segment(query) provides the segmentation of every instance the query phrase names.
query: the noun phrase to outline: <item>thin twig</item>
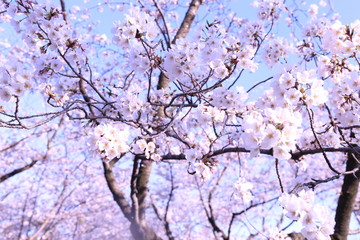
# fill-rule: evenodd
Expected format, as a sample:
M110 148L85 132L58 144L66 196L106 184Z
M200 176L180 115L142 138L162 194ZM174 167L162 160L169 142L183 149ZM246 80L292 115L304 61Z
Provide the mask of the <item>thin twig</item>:
M283 184L282 183L280 174L279 169L279 161L277 157L275 160L275 165L277 177L280 185L281 191L283 194L284 192Z

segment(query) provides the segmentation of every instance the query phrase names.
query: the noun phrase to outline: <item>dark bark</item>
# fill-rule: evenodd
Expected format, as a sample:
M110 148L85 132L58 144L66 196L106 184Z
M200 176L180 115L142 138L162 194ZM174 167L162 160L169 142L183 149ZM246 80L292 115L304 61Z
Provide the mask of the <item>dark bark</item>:
M144 165L143 169L138 172L143 171L143 176L138 180L138 184L137 188L141 189L140 196L138 191L138 198L143 199L140 202L139 206L141 206L137 212L133 212L132 208L126 199L123 191L121 191L119 184L116 180L112 168L113 164L109 162L103 162L104 174L108 186L113 196L114 200L120 208L124 215L130 223L130 230L135 240L161 240L151 228L146 224L145 217L145 208L146 206L145 201L147 189L148 178L151 171L151 167L147 167L150 165ZM142 210L143 211L142 218L137 217ZM133 203L133 205L138 203Z
M60 3L63 16L63 20L66 22L67 22L66 11L65 3L64 0L60 0Z
M216 150L210 153L207 157L212 157L220 155L227 153L251 153L249 152L251 151L241 147L230 147L226 148L223 148L219 150ZM353 153L360 152L360 147L342 147L336 148L328 147L324 147L323 150L324 151L329 153L334 152ZM297 151L291 154L291 159L297 160L301 158L303 156L311 155L320 153L323 151L320 149L307 149L309 150L305 150ZM161 156L163 160L186 160L185 155L183 154L174 155L172 154L169 154ZM272 150L270 149L260 149L260 153L266 155L272 155ZM138 157L141 159L146 159L145 155L142 155Z
M349 227L350 223L351 215L353 211L355 201L359 186L360 176L360 172L359 169L356 173L352 174L345 175L343 182L342 189L340 194L336 211L335 222L336 222L333 236L332 237L333 240L346 240L349 232ZM360 167L360 163L359 162L360 158L360 154L349 153L346 167L346 171L351 171Z
M132 235L135 240L163 240L158 236L156 234L151 227L147 226L145 222L145 224L139 224L132 220L130 228Z
M180 38L185 38L189 32L192 24L197 14L199 8L202 3L202 0L193 0L190 4L190 5L185 15L185 17L183 21L172 42L173 44L177 42L175 41Z
M140 164L139 175L136 185L137 185L137 195L139 207L139 220L140 222L145 221L146 202L146 198L148 190L148 184L151 173L152 167L152 161L150 160L142 160Z
M290 233L288 236L293 240L306 240L306 238L300 233Z
M356 199L357 194L359 186L360 176L360 172L359 170L352 174L345 174L344 178L341 191L338 202L336 211L334 233L331 237L332 240L346 240L349 233L349 228L351 217ZM360 168L360 154L349 152L346 167L346 173ZM299 233L292 233L288 235L294 240L305 240L304 236ZM356 145L354 149L359 149Z
M141 160L139 170L137 171L138 158L135 158L132 178L131 182L132 186L132 201L133 205L132 210L133 216L133 220L131 223L131 230L133 237L137 240L160 240L161 238L154 232L152 228L147 225L146 218L146 198L148 190L148 184L151 173L152 165L152 160ZM134 187L133 185L136 179L136 184Z
M18 168L8 173L1 176L0 179L0 183L6 180L11 177L15 176L15 175L20 173L24 171L29 169L35 165L37 161L33 161L29 164L24 166L25 167Z
M122 192L118 183L115 178L114 174L112 170L112 166L107 162L103 162L104 175L108 186L112 194L115 201L120 208L126 218L130 221L132 221L131 210L131 208L129 204L125 198L125 195L123 191Z

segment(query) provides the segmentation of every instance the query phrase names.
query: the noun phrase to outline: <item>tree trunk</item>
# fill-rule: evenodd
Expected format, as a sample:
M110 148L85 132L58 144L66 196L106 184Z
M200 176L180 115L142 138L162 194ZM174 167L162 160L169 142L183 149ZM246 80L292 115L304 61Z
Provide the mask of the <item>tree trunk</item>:
M349 232L349 227L350 223L351 215L353 211L355 201L359 186L360 175L360 171L355 172L357 173L345 175L343 182L342 188L338 202L335 219L336 224L335 225L334 233L332 236L332 240L346 240ZM359 165L360 154L348 153L348 158L346 167L346 171L351 171L355 169L359 168L360 164Z
M132 221L130 227L131 232L134 239L135 240L163 240L158 236L157 236L155 232L151 228L146 225L146 223L142 224L139 224L134 221Z
M130 222L130 230L132 235L135 240L161 240L161 238L147 225L145 217L146 203L146 197L148 189L147 187L151 171L152 163L151 161L147 161L141 164L139 174L136 174L137 181L136 186L137 193L133 203L133 206L135 203L138 207L137 211L132 211L132 208L126 199L124 193L121 189L118 182L116 180L112 169L113 165L109 162L103 162L104 174L106 181L115 201L120 208L124 215ZM133 164L137 164L137 160L136 162Z
M290 233L288 236L293 240L306 240L306 238L300 233Z
M160 240L161 238L154 232L152 228L147 225L145 214L146 210L146 198L148 190L148 184L151 173L153 161L149 160L142 160L140 163L139 171L136 177L136 198L137 202L138 210L133 213L138 215L134 217L134 221L131 222L131 230L133 237L137 240Z

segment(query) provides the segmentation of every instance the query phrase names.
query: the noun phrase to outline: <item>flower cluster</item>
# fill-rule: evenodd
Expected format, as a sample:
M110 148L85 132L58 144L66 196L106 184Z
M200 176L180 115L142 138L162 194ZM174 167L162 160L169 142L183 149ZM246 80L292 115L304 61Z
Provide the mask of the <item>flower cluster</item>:
M218 161L216 159L212 158L204 158L204 147L203 149L201 145L196 145L192 148L191 148L184 150L186 160L189 162L189 167L191 171L199 175L203 181L207 180L211 177L212 173L217 166L218 165Z
M116 157L120 157L124 153L128 152L130 148L127 142L129 135L128 129L112 124L101 124L94 129L93 140L95 143L96 150L101 152L103 158L110 160Z
M129 70L143 75L151 67L157 67L160 62L160 57L153 51L155 47L149 47L157 38L160 32L153 17L149 13L142 11L139 7L131 5L125 17L125 21L113 21L114 26L111 30L113 34L112 40L114 44L122 48L126 52L126 56L129 60L128 65ZM150 48L145 50L145 45Z
M226 47L224 45L224 40L216 37L205 39L205 44L202 42L192 42L186 39L179 39L174 47L170 51L165 53L165 58L163 63L163 67L166 71L167 76L173 81L179 81L182 86L187 89L198 88L206 81L210 71L213 71L214 80L225 78L230 73L224 62L228 54ZM204 71L205 68L209 71ZM191 75L191 78L187 77Z
M217 87L211 94L211 99L210 103L214 106L223 109L236 109L236 111L239 111L244 108L244 104L248 97L248 92L247 94L243 87L237 87L236 90L228 90L227 88L223 87Z
M331 129L330 130L320 126L321 123L319 123L314 126L317 130L317 131L321 131L325 133L323 134L322 134L317 137L322 146L340 147L340 134ZM303 131L299 143L299 148L304 149L319 148L319 146L316 141L313 133L311 129L306 129L308 130Z
M279 0L258 0L253 2L253 6L258 8L258 18L262 20L274 20L279 19L281 10L285 9L284 8L284 6L283 1Z
M131 6L125 16L125 20L120 22L121 21L114 22L114 26L112 30L114 35L113 40L116 44L122 45L122 43L128 43L132 40L138 38L144 37L147 41L152 41L159 35L159 31L154 20L152 16L145 12L140 10L140 8L136 6Z
M141 139L137 141L136 142L133 146L133 149L132 149L135 154L140 154L145 153L145 157L148 159L151 159L157 162L161 160L161 158L159 154L155 153L156 151L156 146L154 142L148 142L144 139Z
M125 119L137 119L139 115L139 111L145 106L145 102L140 98L138 98L136 94L132 92L129 92L125 93L120 97L115 105L118 113L122 115Z
M304 27L303 32L303 36L306 37L312 37L310 38L317 37L322 37L325 33L327 29L328 23L329 25L329 20L325 18L316 18L307 23Z
M233 37L228 37L224 27L215 22L206 27L205 35L195 41L188 39L178 39L176 43L165 55L162 66L171 81L178 81L183 89L198 89L208 82L218 81L222 79L226 79L237 64L246 69L256 70L257 66L252 59L255 51L252 47L242 44L240 40Z
M261 40L264 36L265 35L264 30L265 32L263 24L259 21L249 21L243 25L241 30L240 32L240 36L243 42L255 47L256 46L258 45Z
M26 90L32 88L32 84L31 79L33 74L32 71L21 68L18 63L9 63L7 68L1 66L0 71L0 99L6 102L10 101L11 97L15 96L19 97L23 95Z
M301 115L287 108L281 108L279 107L274 109L268 108L262 111L253 111L244 115L242 125L243 131L242 138L244 143L244 147L252 152L252 156L257 156L260 148L267 149L273 148L273 157L280 159L289 159L291 156L289 152L295 149L295 145L296 141L299 136L299 128L302 122Z
M323 104L327 102L328 98L328 91L324 87L324 81L317 78L315 69L306 71L296 70L279 75L278 80L275 84L274 88L277 89L276 95L274 94L276 99L280 101L284 101L285 106L295 106L302 102L299 101L302 100L311 106L318 106Z
M79 54L75 53L80 50L75 47L79 45L75 39L71 40L71 27L64 21L62 13L54 6L45 6L29 1L20 1L17 3L11 3L7 11L13 19L13 24L17 26L18 31L24 31L22 36L25 43L30 47L36 49L40 46L41 53L45 53L49 50L56 52L59 48L61 51L70 50L68 54L75 58ZM76 60L83 61L82 66L84 63L84 58ZM18 18L23 20L19 21L18 22ZM71 51L75 49L75 52Z
M32 1L13 1L8 4L7 13L11 18L11 22L16 30L22 33L21 37L27 53L32 55L31 62L35 68L35 72L27 72L22 70L24 76L27 76L27 82L23 89L18 85L16 90L20 93L36 81L40 89L46 89L46 97L56 100L56 105L62 105L67 98L68 100L68 94L75 94L78 82L76 78L68 77L74 75L75 69L84 69L88 59L89 51L89 46L80 39L75 37L76 35L72 29L70 24L65 21L63 13L54 5L50 5L44 6L39 3ZM13 71L8 71L9 75L18 74ZM29 75L33 75L31 84L29 80ZM59 79L59 73L62 73L61 82ZM70 64L72 71L67 68ZM65 70L69 72L64 74Z
M351 24L351 26L345 26L339 21L337 21L328 28L323 37L323 46L324 50L329 51L333 54L351 54L357 51L357 50L360 45L360 21L357 21Z
M193 167L196 174L200 175L201 180L204 181L209 180L212 175L211 168L204 163L202 162L197 162L195 163L194 163L192 167Z
M325 207L318 205L314 203L315 195L313 191L308 191L302 190L298 195L292 194L283 194L280 198L280 204L284 209L286 216L292 220L298 221L302 223L303 228L302 233L307 239L312 240L324 240L329 238L329 236L333 231L334 221Z
M285 58L288 55L294 51L294 49L292 45L285 39L280 37L277 38L269 40L265 46L264 47L262 56L266 64L271 68L277 64L280 60Z
M268 236L270 240L291 240L291 238L283 231L279 231L279 229L277 228L273 228L269 230L269 236Z
M253 184L247 181L245 178L241 177L233 184L235 198L241 199L244 202L242 203L247 203L251 201L253 198L251 191L253 187Z
M191 163L199 162L202 158L203 156L203 152L199 145L197 145L193 148L190 148L185 150L184 155L185 153L185 158Z

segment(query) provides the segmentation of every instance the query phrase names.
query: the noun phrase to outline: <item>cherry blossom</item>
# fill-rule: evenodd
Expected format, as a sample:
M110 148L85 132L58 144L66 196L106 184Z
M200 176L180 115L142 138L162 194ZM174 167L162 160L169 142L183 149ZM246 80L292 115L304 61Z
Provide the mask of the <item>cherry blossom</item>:
M359 200L354 189L358 189L360 118L360 79L359 74L360 20L344 23L326 1L307 3L303 1L256 0L246 9L237 7L244 3L233 1L181 1L150 0L122 2L108 0L100 2L84 1L80 4L67 1L0 1L0 31L5 32L0 38L0 128L1 132L0 149L1 216L0 225L6 239L136 239L143 240L166 239L294 239L294 233L310 240L349 235L349 215L359 218Z

